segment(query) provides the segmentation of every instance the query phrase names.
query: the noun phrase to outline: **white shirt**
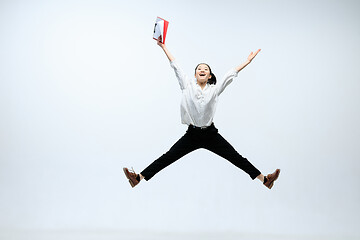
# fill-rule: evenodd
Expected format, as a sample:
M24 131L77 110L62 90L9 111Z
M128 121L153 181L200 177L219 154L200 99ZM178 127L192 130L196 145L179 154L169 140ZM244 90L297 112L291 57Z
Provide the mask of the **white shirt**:
M237 77L238 73L234 68L227 72L223 78L215 84L208 84L202 89L197 83L197 79L189 79L184 73L181 68L177 64L175 60L169 63L174 70L177 78L179 82L180 87L182 91L181 112L181 122L184 124L189 125L191 124L198 127L202 127L209 126L212 124L216 109L218 98L219 96L224 90L232 81L234 77Z

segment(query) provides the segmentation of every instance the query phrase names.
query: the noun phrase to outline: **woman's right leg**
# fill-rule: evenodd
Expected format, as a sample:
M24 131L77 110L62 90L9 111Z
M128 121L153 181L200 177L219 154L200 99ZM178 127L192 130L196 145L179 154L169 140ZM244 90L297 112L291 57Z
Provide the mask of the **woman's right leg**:
M151 179L154 175L177 160L189 153L199 148L198 144L197 143L193 138L191 133L187 132L184 136L179 139L170 149L169 151L164 154L152 163L145 169L139 174L144 177L147 181Z

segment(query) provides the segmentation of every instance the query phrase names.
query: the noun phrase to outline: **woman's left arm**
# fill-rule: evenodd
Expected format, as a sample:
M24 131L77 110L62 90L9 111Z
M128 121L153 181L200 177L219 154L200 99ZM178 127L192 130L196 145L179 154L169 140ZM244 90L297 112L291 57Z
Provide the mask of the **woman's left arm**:
M251 52L247 59L248 60L234 69L233 67L226 75L225 73L225 75L222 82L218 84L218 95L220 95L228 85L232 82L235 77L237 77L239 71L240 71L250 63L260 51L262 49L258 49L255 53Z
M255 53L251 52L247 59L247 61L235 68L237 72L239 72L249 64L261 50L262 49L258 49Z

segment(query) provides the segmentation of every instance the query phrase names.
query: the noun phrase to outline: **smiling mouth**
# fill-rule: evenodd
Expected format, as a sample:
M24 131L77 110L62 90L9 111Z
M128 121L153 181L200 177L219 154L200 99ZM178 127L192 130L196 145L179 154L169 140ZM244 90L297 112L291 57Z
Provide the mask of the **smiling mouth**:
M206 74L199 74L199 76L204 77L202 76L206 76Z

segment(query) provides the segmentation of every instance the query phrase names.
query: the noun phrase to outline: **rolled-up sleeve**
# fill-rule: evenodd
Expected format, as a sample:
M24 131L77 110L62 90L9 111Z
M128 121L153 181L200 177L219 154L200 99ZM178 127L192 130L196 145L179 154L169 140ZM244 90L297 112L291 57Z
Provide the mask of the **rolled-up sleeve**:
M233 69L229 70L224 76L221 82L218 83L217 95L219 96L224 90L233 80L234 78L238 76L238 73L234 67Z
M189 82L189 80L185 73L183 71L178 65L176 62L177 61L171 61L170 64L173 69L174 69L176 77L177 77L181 90L185 89L187 86Z

